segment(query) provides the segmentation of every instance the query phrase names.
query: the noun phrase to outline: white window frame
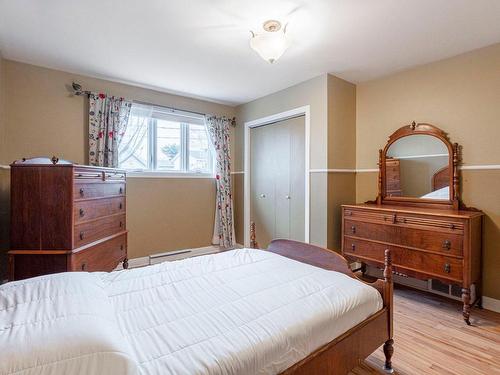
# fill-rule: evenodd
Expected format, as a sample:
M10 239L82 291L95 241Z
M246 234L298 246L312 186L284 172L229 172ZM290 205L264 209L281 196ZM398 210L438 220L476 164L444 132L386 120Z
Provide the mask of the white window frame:
M182 163L180 171L157 170L157 118L151 116L148 121L148 169L126 169L127 173L127 177L138 178L207 178L211 179L215 178L215 152L206 125L204 116L189 112L153 105L152 107L157 110L165 113L175 115L179 117L186 117L186 122L179 121L181 129L181 159ZM202 121L205 126L205 130L209 145L211 157L209 161L211 172L197 172L189 171L189 119L194 119L198 122Z

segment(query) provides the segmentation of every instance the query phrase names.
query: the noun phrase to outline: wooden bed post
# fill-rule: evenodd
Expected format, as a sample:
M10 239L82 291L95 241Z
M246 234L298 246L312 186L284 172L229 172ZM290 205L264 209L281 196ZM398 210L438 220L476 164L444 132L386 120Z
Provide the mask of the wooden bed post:
M385 283L384 284L384 303L388 310L388 334L389 338L384 344L383 349L386 360L384 366L384 371L388 373L393 373L392 362L391 360L394 352L393 343L394 345L393 334L393 291L392 268L392 263L391 252L388 248L385 251L385 265L383 274Z
M252 221L250 224L250 248L257 249L258 247L258 245L256 241L256 235L255 226L255 222Z

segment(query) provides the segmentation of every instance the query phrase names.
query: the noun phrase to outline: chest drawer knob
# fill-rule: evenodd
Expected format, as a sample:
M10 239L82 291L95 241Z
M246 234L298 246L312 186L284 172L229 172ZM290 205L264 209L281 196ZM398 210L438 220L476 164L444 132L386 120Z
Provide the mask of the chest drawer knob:
M79 191L80 196L83 197L84 195L84 189L82 188L80 188Z
M123 223L121 220L119 223L119 227L122 228L123 227Z
M120 187L119 190L119 194L123 194L123 187Z
M444 266L444 272L449 273L451 272L451 265L448 263L447 262Z
M123 251L124 249L124 245L122 245L124 244L120 245L120 250Z
M446 250L450 250L451 248L451 241L449 240L445 240L444 242L443 240L442 248Z
M81 271L85 271L87 267L86 263L82 263L81 266Z
M354 252L356 248L356 246L357 245L353 244L351 246L352 251Z
M79 212L80 217L83 217L85 215L85 211L82 209L80 209Z
M119 209L121 210L123 208L123 204L121 202L119 205Z
M351 233L354 234L356 233L356 228L353 224L353 226L351 226Z
M84 232L80 232L79 235L80 240L83 240L84 238Z

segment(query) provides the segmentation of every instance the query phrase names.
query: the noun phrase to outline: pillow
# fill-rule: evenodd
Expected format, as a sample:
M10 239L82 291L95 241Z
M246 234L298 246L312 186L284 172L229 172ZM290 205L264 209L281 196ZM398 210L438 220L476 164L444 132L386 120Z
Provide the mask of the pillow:
M0 285L0 375L14 374L18 375L39 374L63 375L114 374L135 375L139 372L132 352L115 319L114 312L98 274L80 273L60 273Z

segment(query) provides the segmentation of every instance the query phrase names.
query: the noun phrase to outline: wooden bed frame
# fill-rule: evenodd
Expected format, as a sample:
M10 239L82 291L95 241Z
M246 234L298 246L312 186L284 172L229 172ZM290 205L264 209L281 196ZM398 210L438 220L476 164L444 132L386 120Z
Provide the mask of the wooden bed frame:
M359 279L352 271L346 259L335 252L324 248L300 242L289 240L278 239L272 241L267 248L268 251L308 264L325 269L343 273L373 287L379 291L383 300L383 308L365 320L332 341L321 347L300 361L281 373L281 375L338 375L347 374L362 361L383 344L385 358L384 372L393 373L391 360L393 353L393 291L391 254L389 249L385 250L385 257L384 280L377 280L371 283ZM251 223L251 248L258 248L255 235L255 224Z
M447 166L435 172L432 178L432 191L435 191L445 187L448 187L450 178L449 175L449 166Z

